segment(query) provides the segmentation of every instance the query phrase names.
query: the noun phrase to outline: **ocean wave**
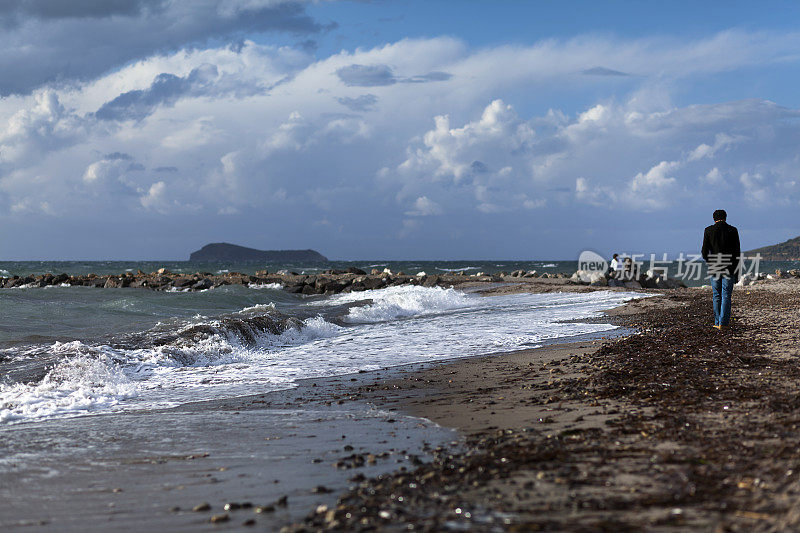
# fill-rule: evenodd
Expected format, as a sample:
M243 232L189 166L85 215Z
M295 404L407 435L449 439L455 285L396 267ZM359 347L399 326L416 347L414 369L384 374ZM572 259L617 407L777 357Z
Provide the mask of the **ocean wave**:
M0 269L0 277L10 277L11 275L11 274L8 270L2 269Z
M331 299L336 303L345 303L366 300L372 301L366 305L351 307L344 320L349 323L373 323L414 316L422 316L462 308L469 307L472 301L468 296L452 288L428 287L406 285L381 289L337 295Z
M280 290L284 287L281 283L249 283L248 288L252 289L261 290L265 289L272 290Z
M436 267L436 269L441 271L448 272L461 272L471 270L476 270L480 269L480 267L472 266L468 266L466 267L451 269L439 267Z
M58 362L36 382L0 384L0 423L78 415L121 408L127 400L137 397L146 391L174 386L183 370L226 367L241 364L263 364L276 349L305 343L338 334L342 327L315 316L303 321L268 310L270 314L246 317L232 316L190 324L170 333L160 331L137 335L134 344L114 346L104 345L91 345L78 341L55 343L48 348L49 355L59 357ZM270 382L291 385L292 379L275 377ZM206 384L213 382L214 377L210 377Z
M76 341L69 343L56 343L52 349L57 352L73 351L73 356L58 363L37 383L33 384L18 383L10 385L0 386L0 422L11 422L19 420L48 418L61 415L78 415L101 409L111 409L136 393L136 385L127 378L116 358L97 348L92 348Z

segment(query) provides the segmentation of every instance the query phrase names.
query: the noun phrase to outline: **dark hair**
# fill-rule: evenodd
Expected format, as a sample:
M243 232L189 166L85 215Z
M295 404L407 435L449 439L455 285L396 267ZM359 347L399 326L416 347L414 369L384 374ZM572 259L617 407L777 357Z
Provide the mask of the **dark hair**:
M713 214L713 217L714 221L725 221L727 218L727 214L725 210L715 210Z
M619 254L615 253L613 254L613 258L615 258L619 256L617 255Z

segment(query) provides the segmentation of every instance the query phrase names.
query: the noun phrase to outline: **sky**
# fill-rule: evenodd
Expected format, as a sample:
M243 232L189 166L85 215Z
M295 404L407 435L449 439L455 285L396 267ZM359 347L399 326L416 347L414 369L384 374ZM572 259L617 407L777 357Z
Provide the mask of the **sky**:
M800 235L800 29L800 2L560 2L503 0L351 1L257 0L21 0L0 3L0 260L183 259L208 242L228 242L261 249L316 249L331 259L576 259L581 251L665 253L696 252L714 209L726 209L747 250Z

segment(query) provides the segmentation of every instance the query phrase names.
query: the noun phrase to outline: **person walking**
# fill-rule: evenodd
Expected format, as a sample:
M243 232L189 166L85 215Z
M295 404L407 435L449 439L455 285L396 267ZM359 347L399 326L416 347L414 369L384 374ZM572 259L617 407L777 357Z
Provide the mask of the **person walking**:
M715 321L714 328L721 329L728 326L730 321L732 290L738 278L740 270L741 252L739 234L737 228L726 223L727 215L726 210L716 210L713 214L714 224L705 228L701 254L708 266L708 273L710 278L713 294L712 299Z

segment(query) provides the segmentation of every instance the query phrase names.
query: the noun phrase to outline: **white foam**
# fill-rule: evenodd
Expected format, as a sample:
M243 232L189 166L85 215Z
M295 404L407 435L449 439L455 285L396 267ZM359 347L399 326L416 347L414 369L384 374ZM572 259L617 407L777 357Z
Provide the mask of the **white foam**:
M280 283L249 283L248 288L252 289L261 290L265 289L272 290L279 290L283 288L283 285Z
M466 267L452 269L437 267L437 270L448 272L459 272L471 270L477 270L481 267L470 266Z
M350 323L369 323L387 321L399 318L414 316L423 316L450 310L471 307L476 300L451 288L434 287L430 288L410 285L404 285L383 289L349 293L338 295L332 299L334 303L342 303L371 300L370 304L363 306L351 308L345 320Z
M221 398L292 387L298 379L336 375L396 365L534 347L546 340L614 329L614 325L563 321L598 316L599 312L641 295L608 291L585 294L525 294L485 297L437 287L401 286L378 290L336 295L326 300L306 302L309 311L322 306L353 304L344 318L348 326L336 325L316 315L278 335L252 331L255 342L241 338L222 321L197 316L182 331L199 324L211 327L211 332L181 336L166 345L127 350L104 345L91 346L78 342L52 344L50 352L64 358L39 384L0 385L0 422L11 422L115 410L149 408L205 399ZM260 304L241 311L246 317L263 311L275 312L270 304Z
M7 422L19 420L48 418L56 416L73 416L101 409L106 410L112 409L136 392L136 385L130 382L114 361L98 350L92 350L77 341L73 343L55 343L54 351L65 351L67 347L83 352L59 363L39 382L33 385L19 383L9 386L0 386L0 422Z

